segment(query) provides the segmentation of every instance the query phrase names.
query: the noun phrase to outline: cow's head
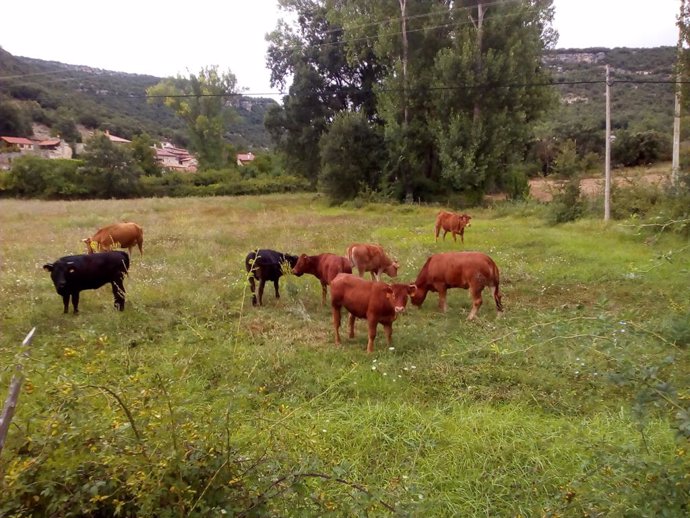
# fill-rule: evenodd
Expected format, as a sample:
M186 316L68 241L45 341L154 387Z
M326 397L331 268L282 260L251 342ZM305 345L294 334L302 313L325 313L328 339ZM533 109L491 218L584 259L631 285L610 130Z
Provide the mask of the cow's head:
M305 254L301 254L298 259L294 266L292 268L292 273L296 275L296 276L300 276L304 274L310 266L311 262L310 257Z
M387 274L388 276L392 277L396 277L398 273L398 270L400 266L398 262L397 261L393 261L392 263L383 269L383 272Z
M82 239L82 242L86 243L85 244L87 249L87 253L92 254L95 250L98 244L89 237L86 238Z
M417 287L413 284L393 284L386 287L386 296L393 306L395 310L396 314L404 311L409 297L413 296L417 292Z
M413 284L412 286L416 287L415 292L411 293L410 299L413 305L418 306L418 307L422 305L426 297L427 293L427 289L417 286Z
M471 226L470 220L472 219L470 215L464 214L460 215L460 216L463 226L467 227Z
M298 261L299 257L293 255L287 254L282 254L283 258L283 262L281 264L281 271L284 275L292 272L292 268L294 268Z
M67 290L70 279L77 270L76 264L72 261L59 261L55 263L48 263L43 266L43 268L51 273L51 278L58 294L63 295Z

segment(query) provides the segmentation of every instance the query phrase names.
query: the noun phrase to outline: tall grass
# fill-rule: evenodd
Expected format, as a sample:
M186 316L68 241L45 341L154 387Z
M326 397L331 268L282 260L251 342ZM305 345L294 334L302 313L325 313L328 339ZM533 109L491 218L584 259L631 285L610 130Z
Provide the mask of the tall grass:
M690 314L690 254L685 243L672 235L647 245L625 228L585 220L552 228L530 211L476 210L463 247L450 240L434 242L433 225L438 207L369 204L359 209L326 206L315 195L275 195L259 197L64 202L4 201L0 219L2 237L0 390L7 388L17 344L32 326L38 326L24 390L1 464L0 514L33 515L254 515L571 516L684 514L688 501L686 444L674 438L674 410L662 400L643 406L639 400L653 367L656 379L673 387L674 404L684 406L690 385L684 316ZM394 324L393 347L389 349L381 332L373 355L366 355L366 326L358 321L355 338L335 348L330 309L321 306L320 285L312 276L281 278L281 300L267 287L262 308L251 307L243 258L252 248L267 247L295 254L342 253L355 241L379 242L401 263L400 282L411 282L429 253L464 249L488 252L500 267L506 313L499 319L488 295L475 323L465 321L471 306L467 290L450 290L448 314L439 313L432 293L421 309L412 307ZM79 316L63 315L61 302L41 264L82 250L80 239L102 225L127 218L144 226L144 255L132 254L125 312L113 312L110 289L83 292Z

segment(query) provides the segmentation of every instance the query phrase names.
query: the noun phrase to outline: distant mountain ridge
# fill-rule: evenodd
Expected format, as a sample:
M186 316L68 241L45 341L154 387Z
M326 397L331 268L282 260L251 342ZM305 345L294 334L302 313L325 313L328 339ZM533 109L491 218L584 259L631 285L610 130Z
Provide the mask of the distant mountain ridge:
M83 65L74 65L23 57L15 57L0 48L0 101L11 99L20 103L29 118L52 128L69 128L69 121L90 128L108 129L113 133L129 139L144 131L153 137L171 140L182 146L187 144L183 125L167 107L146 103L145 90L162 79L154 76L111 71ZM622 48L556 49L548 52L542 61L551 71L554 82L563 83L558 88L562 101L560 109L550 115L546 126L576 126L598 131L604 127L604 64L610 64L613 83L612 90L612 121L614 130L623 129L635 131L652 130L670 134L673 114L673 77L675 62L675 47L658 47L644 49ZM239 96L232 101L242 120L232 126L226 137L240 152L270 147L270 139L263 125L264 114L275 101L271 99Z
M171 140L181 145L187 145L185 129L181 121L167 108L161 105L148 103L145 96L147 88L156 84L162 79L156 76L113 71L82 65L74 65L25 57L14 56L0 48L0 101L11 99L18 102L27 116L33 121L55 128L70 123L92 129L109 129L111 133L130 139L135 135L144 132L157 139ZM270 147L269 137L263 126L263 120L266 109L276 101L268 98L253 98L240 95L232 99L232 104L241 119L232 126L226 137L239 151L258 150Z

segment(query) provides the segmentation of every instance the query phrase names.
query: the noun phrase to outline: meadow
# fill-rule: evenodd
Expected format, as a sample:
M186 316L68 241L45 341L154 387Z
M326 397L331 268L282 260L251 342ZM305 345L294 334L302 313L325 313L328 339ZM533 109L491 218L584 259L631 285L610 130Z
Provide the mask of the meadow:
M433 239L436 206L369 204L330 207L314 193L263 196L61 202L9 200L0 201L1 276L0 395L4 399L25 334L36 325L36 333L24 366L26 378L6 446L0 456L0 516L687 516L690 499L688 448L690 252L687 239L671 235L640 235L634 222L612 223L590 220L556 226L545 225L538 203L510 204L475 210L463 244ZM467 290L450 290L447 314L438 312L436 294L430 294L421 309L410 305L394 325L392 348L380 328L373 355L366 354L366 325L358 320L356 337L335 348L330 308L321 306L321 285L313 276L283 276L279 301L268 283L262 307L251 307L243 258L252 248L265 247L296 254L342 253L351 242L379 242L402 264L398 282L412 282L429 254L453 250L482 250L499 265L505 314L499 319L488 289L476 321L465 321L471 305ZM82 292L79 316L62 314L62 302L42 264L85 250L80 240L106 224L127 218L145 227L144 255L132 253L125 312L113 311L111 288Z

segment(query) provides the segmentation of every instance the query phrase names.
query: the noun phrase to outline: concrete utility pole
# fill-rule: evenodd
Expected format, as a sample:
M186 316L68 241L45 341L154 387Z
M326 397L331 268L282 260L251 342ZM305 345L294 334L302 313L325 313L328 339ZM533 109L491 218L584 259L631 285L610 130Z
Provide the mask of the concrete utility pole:
M611 155L611 132L610 109L610 68L608 64L606 66L606 120L605 143L605 179L604 202L604 221L609 221L610 217L611 180L611 171L610 167Z
M683 39L682 22L684 18L684 14L685 0L680 1L679 30L677 48L676 77L674 115L673 136L672 165L671 181L674 186L678 184L680 165L680 135L681 99L682 61Z

